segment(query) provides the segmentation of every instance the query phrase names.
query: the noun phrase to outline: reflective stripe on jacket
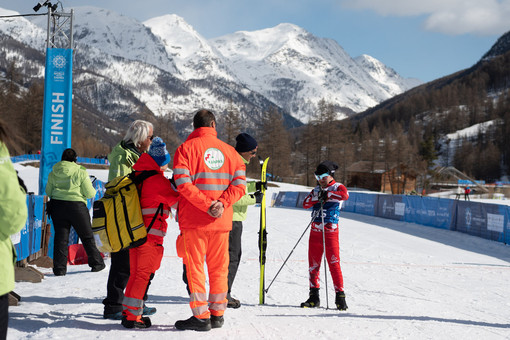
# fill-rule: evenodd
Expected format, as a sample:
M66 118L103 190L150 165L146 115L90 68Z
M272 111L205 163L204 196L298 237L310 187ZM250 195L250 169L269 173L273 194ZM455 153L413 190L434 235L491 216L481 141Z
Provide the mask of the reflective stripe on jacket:
M140 191L140 201L145 227L148 228L160 204L163 204L162 210L156 218L148 234L148 241L152 240L159 244L163 244L163 238L166 234L167 228L167 220L170 214L170 207L177 203L178 193L173 189L169 180L163 174L158 165L149 154L143 153L133 167L134 171L146 171L155 170L159 173L144 180L139 187Z
M215 129L210 127L203 127L194 130L187 139L176 151L174 158L174 178L179 194L178 220L181 229L190 229L206 227L210 230L231 230L233 212L232 205L244 195L246 188L245 165L233 147L219 140ZM214 218L206 213L214 200L222 201L225 210L221 218Z

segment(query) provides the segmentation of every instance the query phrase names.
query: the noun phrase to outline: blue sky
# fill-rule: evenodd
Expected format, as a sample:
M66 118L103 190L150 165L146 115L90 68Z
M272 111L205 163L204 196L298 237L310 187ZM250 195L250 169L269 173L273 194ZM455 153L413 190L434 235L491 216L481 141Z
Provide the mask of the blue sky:
M297 25L319 37L335 39L353 58L363 53L373 56L405 77L417 78L423 81L430 81L469 67L476 63L501 35L510 30L510 0L321 0L259 0L255 1L237 0L151 0L135 1L117 0L99 1L59 0L65 9L86 5L109 9L141 21L166 14L176 14L182 17L207 39L243 30L250 31L272 27L285 22ZM0 7L14 10L23 13L34 13L32 8L37 4L37 0L0 0Z

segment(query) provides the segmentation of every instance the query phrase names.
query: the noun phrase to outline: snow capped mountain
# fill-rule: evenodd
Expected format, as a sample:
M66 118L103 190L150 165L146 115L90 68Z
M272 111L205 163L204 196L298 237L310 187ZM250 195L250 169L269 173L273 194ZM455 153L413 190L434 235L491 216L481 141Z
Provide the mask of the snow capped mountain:
M380 84L365 68L366 64L359 64L348 55L335 40L316 37L305 30L293 24L281 24L275 27L251 32L242 31L210 40L211 44L215 46L229 62L235 74L249 87L263 94L302 121L306 122L311 113L315 111L317 104L322 98L336 105L339 110L339 119L342 113L359 112L399 93L405 91L406 87L395 82L395 77L386 77L387 83ZM373 67L372 62L368 66Z
M5 18L0 21L0 32L1 32L27 45L42 51L45 48L47 36L46 29L43 29L32 23L23 17L14 17L10 18ZM0 16L12 16L19 15L20 13L6 9L0 8Z
M184 79L203 79L209 77L220 77L230 81L238 81L230 72L220 54L197 32L179 16L173 14L169 14L145 21L143 24L150 28L153 34L159 37L164 45L167 53L173 58L180 72L180 76Z
M422 83L420 80L413 78L403 78L399 75L393 69L388 67L378 60L368 55L364 54L353 59L363 69L389 93L393 96L401 93Z
M300 27L290 24L281 24L275 27L253 32L238 32L207 41L179 16L170 14L151 19L143 23L108 10L92 7L75 7L74 11L75 69L75 94L99 113L119 120L147 109L159 116L170 114L185 126L189 126L190 113L204 107L223 115L231 103L239 109L248 129L256 125L263 112L274 106L280 110L290 127L307 121L317 109L317 104L322 98L333 104L340 118L348 114L364 110L415 85L372 57L364 56L352 59L335 40L316 37ZM0 33L44 54L46 34L46 16L27 19L21 18L0 21ZM4 50L5 60L16 53ZM17 51L20 63L29 61ZM4 16L18 13L0 9ZM43 72L45 64L40 61L37 67Z
M170 73L177 74L178 70L175 65L172 58L167 54L163 44L146 26L136 20L105 9L90 7L77 7L74 23L74 39L79 42L78 49L81 44L93 46L108 54L128 59L141 61L158 67Z

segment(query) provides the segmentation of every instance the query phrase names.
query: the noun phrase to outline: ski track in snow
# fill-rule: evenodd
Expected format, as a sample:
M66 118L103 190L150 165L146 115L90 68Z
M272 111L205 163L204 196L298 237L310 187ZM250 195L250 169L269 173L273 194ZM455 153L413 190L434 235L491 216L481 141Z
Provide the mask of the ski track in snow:
M356 214L342 212L340 222L340 253L349 310L345 312L335 311L332 281L328 275L328 300L330 309L326 309L326 293L322 269L321 308L304 310L298 306L308 297L307 232L267 293L265 305L259 305L259 275L258 252L259 207L250 207L243 231L243 255L232 293L243 305L238 309L226 309L224 327L203 333L175 330L174 322L191 316L185 287L181 279L182 263L175 253L175 240L179 232L175 221L170 221L165 243L165 256L149 290L148 306L157 307L158 312L150 318L154 326L145 330L129 330L122 327L120 321L104 320L102 314L110 259L106 259L107 269L97 273L90 273L88 265L68 266L68 275L56 278L48 268L37 268L47 276L41 283L17 282L15 290L22 298L19 306L10 307L8 339L110 339L114 338L143 339L158 337L162 339L298 339L303 338L332 339L510 339L510 305L507 286L510 279L510 248L502 244L455 232ZM267 208L268 243L266 269L266 288L291 251L310 220L310 212L297 209ZM36 186L37 178L28 167L15 165L31 191ZM281 188L268 187L269 196L278 190L309 191L303 187L281 184ZM100 171L93 172L100 179L106 175Z

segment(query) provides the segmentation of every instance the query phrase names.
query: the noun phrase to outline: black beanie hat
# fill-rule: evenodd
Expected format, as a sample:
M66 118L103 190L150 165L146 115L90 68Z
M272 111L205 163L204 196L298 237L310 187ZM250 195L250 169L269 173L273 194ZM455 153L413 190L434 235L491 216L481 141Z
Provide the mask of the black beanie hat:
M319 164L315 172L316 175L321 175L325 173L329 173L329 175L333 176L337 168L338 170L338 165L334 162L327 160Z
M236 144L235 149L240 153L254 150L258 145L256 140L248 134L246 133L240 133L236 138Z

